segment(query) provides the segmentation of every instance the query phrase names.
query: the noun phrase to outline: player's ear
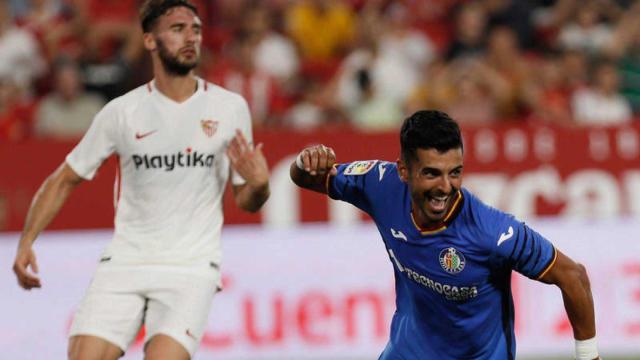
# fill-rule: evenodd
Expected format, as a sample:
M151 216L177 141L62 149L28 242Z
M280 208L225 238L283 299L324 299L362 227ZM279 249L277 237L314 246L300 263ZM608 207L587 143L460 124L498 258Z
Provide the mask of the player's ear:
M143 43L146 50L150 51L154 51L157 47L157 45L154 37L152 33L153 32L145 32L143 35Z
M399 178L400 176L401 181L406 182L408 182L408 169L405 162L400 159L397 159L396 162Z

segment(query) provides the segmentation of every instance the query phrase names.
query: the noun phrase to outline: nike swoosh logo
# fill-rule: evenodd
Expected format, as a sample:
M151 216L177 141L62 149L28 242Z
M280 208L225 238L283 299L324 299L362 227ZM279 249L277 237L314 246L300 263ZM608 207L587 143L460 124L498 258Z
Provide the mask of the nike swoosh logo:
M139 140L152 134L156 132L158 130L154 130L145 133L139 134L141 133L136 133L135 135L135 139L138 140Z
M401 240L407 241L407 238L405 234L400 231L397 231L392 228L390 228L391 233L394 238L403 239Z
M385 173L386 169L384 165L385 164L379 164L378 168L379 170L379 181L381 181Z
M505 241L509 240L513 235L514 231L512 226L509 226L508 230L506 233L502 233L497 243L498 247L499 246Z

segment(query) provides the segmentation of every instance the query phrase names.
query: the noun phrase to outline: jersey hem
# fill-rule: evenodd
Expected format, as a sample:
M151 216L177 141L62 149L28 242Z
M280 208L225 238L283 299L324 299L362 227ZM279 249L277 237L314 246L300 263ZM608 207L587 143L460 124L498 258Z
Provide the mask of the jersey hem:
M79 171L78 170L78 166L75 164L73 164L73 161L70 161L70 153L65 159L65 163L72 169L74 173L85 180L90 181L94 178L93 177L92 174L85 174Z

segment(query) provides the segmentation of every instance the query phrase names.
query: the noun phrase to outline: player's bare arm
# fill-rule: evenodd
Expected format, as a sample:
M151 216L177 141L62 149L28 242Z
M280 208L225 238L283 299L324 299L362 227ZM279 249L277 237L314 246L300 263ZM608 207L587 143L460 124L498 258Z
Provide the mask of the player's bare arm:
M596 333L595 324L594 305L588 276L584 266L575 262L561 252L557 250L557 259L555 264L551 268L540 280L545 283L558 285L562 293L565 308L574 333L574 338L578 341L582 341L591 339L595 339ZM592 359L600 359L597 356Z
M38 269L35 254L32 248L33 243L41 231L48 225L58 212L72 191L84 179L77 175L64 161L43 183L38 191L35 195L27 215L23 232L19 242L16 256L13 267L14 272L21 287L28 290L41 287L41 283L39 277L37 277Z
M318 145L306 148L301 151L295 161L291 164L290 171L290 177L295 184L301 187L321 193L327 194L326 183L327 177L336 175L336 170L334 166L336 163L336 155L332 148L322 145Z
M262 151L262 142L254 147L247 142L243 134L238 129L235 136L230 143L227 149L227 154L231 162L231 167L246 180L246 184L233 186L234 197L237 205L245 211L254 212L258 211L267 200L270 194L269 183L269 173L267 163Z

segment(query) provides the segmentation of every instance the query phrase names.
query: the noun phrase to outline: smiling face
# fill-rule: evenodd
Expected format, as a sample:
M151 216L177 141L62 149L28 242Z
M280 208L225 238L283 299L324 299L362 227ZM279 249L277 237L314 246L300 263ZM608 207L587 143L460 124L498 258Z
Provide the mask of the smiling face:
M170 74L185 76L197 66L200 58L200 53L202 40L201 27L201 22L197 15L189 8L181 6L177 6L166 11L166 13L158 18L157 22L151 32L145 33L144 37L145 47L154 54L161 63L165 71Z
M407 183L411 194L414 219L422 227L429 227L441 223L453 205L457 191L461 188L463 165L463 152L461 148L456 148L441 152L433 148L427 149L418 148L415 153L416 157L408 163L402 160L397 161L400 179Z

